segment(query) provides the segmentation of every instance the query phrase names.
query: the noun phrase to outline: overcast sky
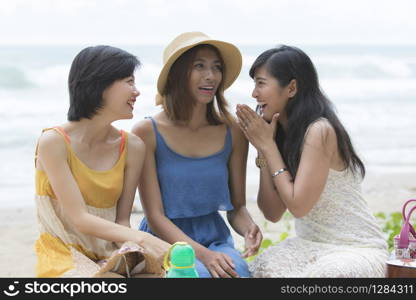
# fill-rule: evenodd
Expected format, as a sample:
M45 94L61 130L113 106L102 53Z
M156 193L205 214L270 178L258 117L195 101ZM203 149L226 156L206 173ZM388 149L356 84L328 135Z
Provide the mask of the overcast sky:
M0 44L152 44L165 44L178 34L187 31L202 31L216 38L240 44L268 44L272 43L305 44L337 44L341 43L380 44L416 44L416 0L349 0L345 1L331 0L169 0L0 0Z

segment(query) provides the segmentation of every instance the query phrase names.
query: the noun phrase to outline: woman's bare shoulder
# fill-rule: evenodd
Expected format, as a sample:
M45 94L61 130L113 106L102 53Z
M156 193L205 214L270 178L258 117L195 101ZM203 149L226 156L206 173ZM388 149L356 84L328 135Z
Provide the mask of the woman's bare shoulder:
M39 138L38 142L39 144L39 150L46 149L50 150L54 150L64 149L66 148L64 138L59 133L52 129L50 130L44 131Z
M305 134L305 144L312 145L318 147L322 147L332 151L336 148L337 138L335 130L331 123L325 118L321 118L310 124Z

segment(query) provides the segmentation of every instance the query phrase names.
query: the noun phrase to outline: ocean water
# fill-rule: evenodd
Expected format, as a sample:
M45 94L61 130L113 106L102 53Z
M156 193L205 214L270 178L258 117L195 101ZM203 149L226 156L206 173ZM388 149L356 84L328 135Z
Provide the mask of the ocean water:
M416 172L416 46L308 46L300 46L311 57L317 69L320 79L321 87L334 104L340 118L350 134L354 145L370 172ZM83 48L78 46L0 46L0 207L23 206L33 205L34 181L34 154L36 142L43 128L65 123L68 106L67 77L72 59ZM137 86L141 93L135 106L133 120L124 120L115 122L115 126L129 131L134 122L161 110L153 104L158 73L162 65L162 56L163 46L128 46L116 45L138 56L143 66L136 72ZM226 91L226 97L229 101L231 113L235 113L235 104L242 103L255 107L255 101L251 96L254 81L247 75L251 64L261 52L275 45L240 46L243 57L243 68L240 76L231 88ZM256 187L258 180L258 172L253 162L256 155L254 149L250 146L247 180L247 186ZM247 195L250 200L254 195Z

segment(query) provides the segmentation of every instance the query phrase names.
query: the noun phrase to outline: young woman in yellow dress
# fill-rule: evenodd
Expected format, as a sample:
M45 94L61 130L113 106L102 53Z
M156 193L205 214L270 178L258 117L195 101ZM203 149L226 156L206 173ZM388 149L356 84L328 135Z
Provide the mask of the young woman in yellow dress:
M163 274L162 266L164 253L168 250L169 244L147 233L130 228L130 214L145 155L145 144L137 137L110 125L116 120L132 118L134 104L139 93L135 86L134 72L139 63L136 57L120 49L108 46L97 46L84 49L75 57L70 70L68 82L69 86L70 104L67 123L43 131L38 143L35 160L36 172L36 201L40 235L35 245L38 262L35 274L40 277L80 277L103 276L104 270L129 276L132 268L144 261L139 272L158 274ZM112 255L126 253L119 261L111 261L112 265L108 265L108 260ZM137 253L136 257L127 253Z

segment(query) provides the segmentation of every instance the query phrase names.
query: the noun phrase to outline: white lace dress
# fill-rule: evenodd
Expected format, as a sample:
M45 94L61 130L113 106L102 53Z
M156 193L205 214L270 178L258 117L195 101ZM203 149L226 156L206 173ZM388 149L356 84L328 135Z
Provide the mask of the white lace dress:
M295 220L296 237L287 239L279 244L268 248L250 263L249 267L252 277L385 277L385 263L388 255L386 242L374 216L370 211L362 196L359 176L354 176L351 171L347 170L341 172L330 170L326 185L320 199L306 216Z

